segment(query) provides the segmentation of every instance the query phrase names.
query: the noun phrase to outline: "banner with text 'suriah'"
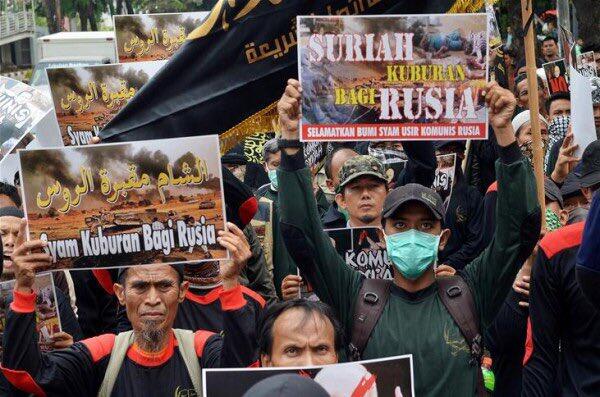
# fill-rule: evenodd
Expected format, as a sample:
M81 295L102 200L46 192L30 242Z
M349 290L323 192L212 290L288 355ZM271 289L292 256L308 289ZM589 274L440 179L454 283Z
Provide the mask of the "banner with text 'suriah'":
M449 140L487 139L487 111L481 93L487 80L488 26L486 14L422 15L323 17L298 17L299 56L299 76L303 91L302 106L301 137L303 141Z
M30 239L40 239L48 241L47 248L53 259L52 269L75 268L115 267L155 263L178 263L221 260L228 257L228 252L216 242L218 231L224 229L225 216L218 136L197 136L195 137L22 151L19 151L25 209Z

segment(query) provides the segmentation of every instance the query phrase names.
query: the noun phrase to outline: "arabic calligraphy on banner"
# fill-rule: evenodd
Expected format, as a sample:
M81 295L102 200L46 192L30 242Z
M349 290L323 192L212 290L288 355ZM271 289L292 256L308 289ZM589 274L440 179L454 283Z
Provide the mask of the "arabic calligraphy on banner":
M46 240L56 268L111 266L164 262L185 262L223 259L228 255L216 242L216 233L224 228L224 209L218 139L215 135L184 138L23 151L19 152L26 215L28 220L30 237Z
M47 73L57 119L63 142L66 146L88 144L92 137L97 136L99 132L160 69L167 61L156 61L154 62L139 62L124 64L117 64L48 69Z
M167 59L179 49L185 41L187 36L194 28L202 23L208 12L188 12L184 13L152 14L126 15L114 15L114 20L119 62L127 62L161 60Z

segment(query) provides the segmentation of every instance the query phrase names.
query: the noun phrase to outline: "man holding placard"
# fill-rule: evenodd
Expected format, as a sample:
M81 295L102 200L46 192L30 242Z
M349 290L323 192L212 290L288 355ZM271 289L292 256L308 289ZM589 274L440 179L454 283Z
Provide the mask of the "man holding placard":
M363 295L373 297L372 305L383 305L373 323L373 311L360 318L373 324L363 349L354 349L357 357L371 358L402 354L413 354L415 358L415 391L417 395L447 395L447 389L458 395L474 395L478 385L480 335L467 339L454 321L444 293L472 295L474 309L469 314L477 314L479 330L490 324L501 305L523 260L530 254L537 240L540 224L540 213L536 198L533 173L517 147L511 121L516 104L514 95L494 84L486 86L485 97L500 153L497 169L499 184L498 205L504 217L497 220L496 239L482 254L470 263L460 275L462 286L437 291L442 282L435 279L433 267L439 250L446 245L450 231L442 228L444 209L440 197L431 189L417 185L407 185L389 192L383 207L383 224L386 237L388 254L394 264L394 281L383 295L364 289L365 279L342 263L328 237L321 229L313 198L309 173L305 168L298 140L300 107L303 90L297 81L290 79L278 106L280 116L282 160L278 173L282 206L281 213L282 230L291 252L299 252L300 246L307 254L296 261L321 300L334 306L354 343L356 335L351 331L357 329L354 320Z

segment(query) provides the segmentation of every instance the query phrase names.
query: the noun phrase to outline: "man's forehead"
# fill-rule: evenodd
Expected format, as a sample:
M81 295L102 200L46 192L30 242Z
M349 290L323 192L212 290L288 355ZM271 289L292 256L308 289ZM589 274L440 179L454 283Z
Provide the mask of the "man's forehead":
M276 320L274 325L281 330L283 334L289 337L293 335L292 331L296 331L308 328L316 328L317 331L322 331L326 332L330 327L333 331L333 325L329 319L324 315L315 311L307 312L300 308L292 308L283 312Z
M142 265L130 267L127 271L127 278L128 282L137 281L150 281L165 280L165 279L178 281L178 276L177 271L169 265L159 264L161 265Z
M401 219L414 218L430 220L437 220L432 211L424 204L416 200L412 200L402 204L390 217L392 219Z
M0 218L0 229L7 230L16 229L16 231L18 231L20 226L21 218L16 217L12 216L3 216L1 217Z
M341 168L346 161L351 158L354 157L358 156L358 153L357 153L353 150L349 148L345 148L337 151L334 155L332 159L332 163L336 166L340 168Z

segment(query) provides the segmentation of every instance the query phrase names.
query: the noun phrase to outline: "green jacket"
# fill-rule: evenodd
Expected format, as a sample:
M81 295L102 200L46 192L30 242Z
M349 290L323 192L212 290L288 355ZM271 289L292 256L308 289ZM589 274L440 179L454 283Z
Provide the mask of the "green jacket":
M412 353L414 366L415 394L419 396L475 396L478 367L468 365L471 350L437 294L437 284L415 293L409 293L394 285L390 297L363 353L364 360ZM460 273L472 290L481 323L481 330L490 325L510 289L515 276L526 257L530 254L538 238L541 218L536 196L535 180L531 168L521 154L516 143L506 148L500 148L500 158L496 166L499 187L498 191L496 235L489 247ZM335 308L349 338L351 332L354 306L363 278L359 273L347 267L323 231L312 192L309 170L303 167L300 153L289 157L284 152L278 173L281 228L287 247L321 300Z
M281 284L284 278L290 274L297 274L297 268L295 263L289 254L281 236L279 217L280 219L279 196L278 191L272 190L269 183L258 189L256 193L256 197L265 197L273 202L272 224L273 244L273 283L278 297L282 299L281 290Z

